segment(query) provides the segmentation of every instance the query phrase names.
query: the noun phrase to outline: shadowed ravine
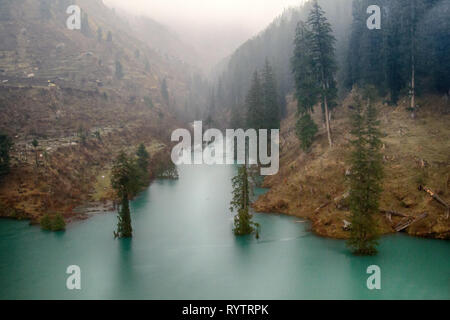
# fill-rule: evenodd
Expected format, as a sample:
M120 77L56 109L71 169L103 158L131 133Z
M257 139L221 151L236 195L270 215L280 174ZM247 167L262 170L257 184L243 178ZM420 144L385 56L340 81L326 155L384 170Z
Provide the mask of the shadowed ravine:
M421 299L449 299L449 274L450 245L449 241L427 240L400 235L384 237L379 248L380 254L376 257L363 258L351 256L343 241L320 238L307 231L308 224L294 222L299 219L278 215L256 214L255 219L261 226L261 240L250 237L236 239L232 232L232 214L228 211L231 194L231 179L236 167L199 165L179 167L179 181L156 181L132 203L133 240L113 240L113 233L117 220L115 213L95 215L88 220L71 224L65 233L45 232L24 222L0 220L0 299L28 298L33 299L272 299ZM366 286L366 268L373 264L380 265L382 274L382 290L369 291ZM81 266L82 291L70 291L66 289L66 268L70 265Z

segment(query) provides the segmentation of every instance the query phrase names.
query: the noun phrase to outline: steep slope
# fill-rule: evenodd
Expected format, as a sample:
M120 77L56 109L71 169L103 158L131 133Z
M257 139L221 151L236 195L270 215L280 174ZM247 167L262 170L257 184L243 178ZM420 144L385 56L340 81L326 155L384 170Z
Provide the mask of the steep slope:
M75 2L82 8L82 30L69 30L66 26L66 9L74 1L62 0L24 0L14 1L0 0L0 120L0 131L13 137L12 172L0 185L0 216L14 216L31 218L37 220L45 212L63 212L68 217L73 215L75 207L85 202L93 200L98 179L106 175L112 159L123 149L133 153L138 143L145 143L155 158L167 156L170 131L181 126L174 116L178 111L176 101L183 101L189 94L188 89L192 68L179 60L161 55L142 41L130 26L99 0L80 0ZM163 78L168 83L169 99L165 98L160 91ZM31 143L36 138L39 147L34 148Z
M450 203L450 131L448 124L450 119L448 99L433 96L423 96L419 102L421 106L417 120L412 120L407 109L408 101L404 98L396 108L377 102L377 108L380 112L381 128L385 134L383 150L385 173L383 185L384 189L380 206L382 210L398 212L406 216L417 217L424 213L428 213L428 217L410 226L405 232L412 235L448 239L450 235L450 221L446 209L423 191L419 190L420 185L426 186ZM295 134L295 118L296 102L290 99L289 107L290 115L282 122L281 135L281 168L278 175L266 178L263 186L271 188L269 192L253 204L257 212L278 212L309 219L312 223L312 230L326 237L347 238L350 233L343 230L345 220L350 221L346 195L348 188L346 174L350 167L348 160L351 138L349 120L350 109L353 102L351 93L342 104L333 112L333 135L336 143L332 149L328 147L325 128L322 127L310 153L301 151L298 139ZM381 233L395 232L393 227L405 218L381 213L378 218ZM321 123L322 116L319 112L314 115L316 123Z
M123 14L123 18L127 21L132 29L136 31L136 35L151 48L164 56L166 55L172 57L177 58L181 61L190 65L200 67L201 59L195 49L191 46L183 42L177 34L163 25L145 16L136 17Z

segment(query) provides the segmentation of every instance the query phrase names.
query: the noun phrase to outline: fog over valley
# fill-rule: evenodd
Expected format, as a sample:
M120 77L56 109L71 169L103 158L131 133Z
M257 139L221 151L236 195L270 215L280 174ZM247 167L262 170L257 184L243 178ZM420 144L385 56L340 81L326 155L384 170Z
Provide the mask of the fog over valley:
M207 70L229 55L241 44L264 29L274 18L282 13L285 8L301 5L305 0L192 0L188 1L182 0L104 0L105 4L113 8L123 10L134 15L148 17L172 29L184 43L193 47L200 59L202 68Z

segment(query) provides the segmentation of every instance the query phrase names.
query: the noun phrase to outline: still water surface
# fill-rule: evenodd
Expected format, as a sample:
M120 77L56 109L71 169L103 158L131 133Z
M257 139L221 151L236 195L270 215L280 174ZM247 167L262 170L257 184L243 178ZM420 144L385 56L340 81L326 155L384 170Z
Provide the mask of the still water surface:
M256 214L255 219L261 226L261 237L258 241L253 237L236 238L232 232L233 217L229 210L231 187L230 180L237 168L231 166L180 166L180 179L176 181L156 181L131 204L134 235L133 240L113 240L113 231L117 222L116 214L98 214L87 220L69 225L67 231L60 233L45 232L24 222L0 220L0 299L450 299L450 242L420 239L399 235L384 237L381 242L379 256L366 258L354 257L348 252L343 241L320 238L310 233L306 223L296 223L297 218L266 214ZM366 268L372 264L380 265L382 274L382 290L369 291L366 286ZM81 266L82 291L70 291L66 289L66 268L70 265Z

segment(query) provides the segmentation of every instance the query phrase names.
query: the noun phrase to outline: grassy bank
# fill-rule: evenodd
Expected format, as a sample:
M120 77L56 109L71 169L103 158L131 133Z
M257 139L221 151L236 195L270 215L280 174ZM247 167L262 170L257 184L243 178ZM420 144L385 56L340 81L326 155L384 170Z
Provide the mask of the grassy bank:
M396 107L388 106L379 101L376 106L380 113L381 127L385 135L383 148L385 176L380 207L384 210L397 212L407 217L415 218L424 213L429 214L426 218L414 223L404 231L411 235L443 239L450 239L450 220L444 207L423 191L419 190L419 185L426 185L441 197L450 203L450 130L449 126L450 116L446 111L448 101L435 96L426 96L419 101L420 108L416 119L412 119L407 109L407 100L402 100ZM281 163L279 175L265 178L264 186L270 188L269 192L257 200L253 205L254 209L259 212L277 212L309 219L312 223L312 230L319 235L335 238L348 238L349 232L344 230L344 220L351 220L346 197L349 190L346 177L350 167L348 163L350 131L349 115L353 97L349 96L333 113L333 128L334 146L331 150L328 146L325 128L322 127L310 153L304 153L295 134L295 115L296 103L290 99L289 108L289 116L283 121L281 131ZM381 234L394 233L394 227L400 223L405 217L380 213L377 219ZM318 112L314 116L315 123L321 124L322 115Z

